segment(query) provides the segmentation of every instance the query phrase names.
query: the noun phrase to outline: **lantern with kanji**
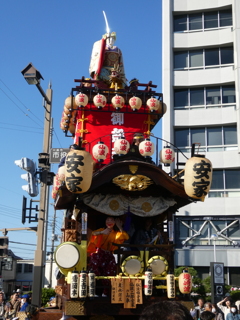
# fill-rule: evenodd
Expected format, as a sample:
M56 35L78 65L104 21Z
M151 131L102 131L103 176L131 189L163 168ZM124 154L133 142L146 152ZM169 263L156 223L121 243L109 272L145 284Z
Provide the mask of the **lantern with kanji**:
M195 155L187 160L185 167L184 180L184 188L186 193L189 197L203 201L205 197L209 191L211 186L212 176L212 166L211 161L206 158L202 155Z
M81 107L85 107L88 103L88 97L87 95L80 92L80 93L75 96L75 102L77 106Z
M130 143L124 138L121 138L117 139L114 143L114 150L116 153L116 154L120 155L124 155L128 153L130 148Z
M153 97L152 97L148 99L146 103L151 112L157 111L160 107L160 101L157 99Z
M105 107L106 105L107 100L105 96L100 94L96 94L98 95L94 96L93 101L94 105L98 108L100 109Z
M70 297L73 298L78 298L79 288L79 273L76 271L72 271L71 275L70 292Z
M65 180L66 186L69 191L73 193L81 193L86 192L90 188L92 180L93 166L93 161L90 153L89 153L83 149L79 148L78 150L72 150L67 154L65 162Z
M167 297L170 298L168 299L175 298L175 281L174 274L168 274L167 277L166 281L167 287Z
M170 164L174 162L175 158L175 154L174 150L169 147L170 146L165 146L160 152L160 161L166 166L170 166Z
M103 162L106 158L109 152L108 146L103 143L104 142L99 141L98 144L94 145L93 149L92 150L92 154L94 158L100 162Z
M118 110L122 108L123 108L123 107L125 103L125 101L123 97L118 95L115 95L112 99L111 101L113 106L116 110Z
M144 293L147 297L148 296L152 295L153 285L153 274L151 269L149 268L145 271L144 278Z
M185 270L179 276L178 283L179 281L179 289L181 293L185 294L189 294L191 292L192 286L192 275Z
M154 154L155 148L154 143L149 140L151 139L147 138L139 144L139 151L142 156L146 157L150 157Z
M142 105L142 101L139 97L133 96L133 97L129 99L129 104L130 106L133 111L136 111L140 109Z
M84 299L83 300L87 297L87 276L88 276L86 271L84 270L80 272L79 279L79 295L80 299Z

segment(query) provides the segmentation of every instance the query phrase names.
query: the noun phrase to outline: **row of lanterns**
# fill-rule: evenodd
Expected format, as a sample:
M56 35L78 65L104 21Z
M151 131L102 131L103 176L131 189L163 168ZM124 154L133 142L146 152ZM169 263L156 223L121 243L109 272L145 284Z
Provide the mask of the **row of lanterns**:
M146 104L151 112L157 111L160 113L165 114L166 112L166 104L153 97L152 97L147 100ZM100 109L105 107L107 103L107 99L104 95L100 94L96 94L93 99L93 102L96 107ZM113 106L116 110L119 110L123 108L125 104L125 99L121 96L117 94L111 99L111 102ZM79 107L85 107L88 103L88 97L86 94L80 93L75 96L75 104ZM142 100L138 97L134 96L129 99L129 104L132 110L136 111L140 109L142 105Z
M72 96L68 96L65 101L64 108L61 119L60 126L61 130L66 131L64 130L69 130L73 135L75 132L76 125L75 122L76 111L77 106Z
M99 161L103 161L107 158L109 151L109 149L107 145L106 145L101 141L93 147L92 152L94 158ZM140 142L139 146L139 150L140 154L144 157L150 157L154 154L155 150L155 146L153 142L148 138L147 137L144 141ZM130 143L124 138L122 137L120 138L114 142L114 152L119 155L125 155L129 152L130 148ZM166 146L160 153L160 161L165 164L168 165L172 163L175 159L175 153L173 149L168 146Z

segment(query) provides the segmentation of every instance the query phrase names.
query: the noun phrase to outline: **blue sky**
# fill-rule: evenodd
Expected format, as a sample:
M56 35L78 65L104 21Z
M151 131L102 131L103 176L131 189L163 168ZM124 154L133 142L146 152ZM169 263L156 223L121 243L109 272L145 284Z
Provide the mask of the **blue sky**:
M66 138L59 127L64 101L69 94L72 87L76 86L74 79L89 76L88 70L93 43L101 38L106 31L102 10L106 12L111 31L115 31L117 35L116 45L122 50L124 60L126 77L130 80L135 77L144 83L151 80L154 84L158 85L157 91L161 93L161 0L134 0L115 2L109 0L95 1L70 0L66 1L61 0L39 1L27 0L21 1L9 0L1 3L0 18L0 38L1 48L0 71L0 96L1 110L0 131L1 135L0 198L0 228L17 228L26 226L36 226L36 223L22 225L21 220L22 199L23 195L27 197L29 204L30 196L20 187L26 182L19 176L25 172L15 165L13 161L26 157L37 161L43 146L43 129L44 109L42 105L42 97L35 86L29 86L20 72L31 62L41 73L44 79L41 83L42 89L46 90L51 80L53 91L53 105L52 114L54 127L52 147L56 148L60 147L67 148L72 142L71 138ZM28 259L33 258L36 241L36 233L26 231L14 231L8 233L10 242L9 247L16 255ZM63 212L57 210L57 223L56 234L60 234ZM159 123L154 131L156 136L161 137L161 126ZM53 216L53 208L50 204L49 220L50 224ZM51 171L57 172L57 165L52 165ZM51 235L51 226L49 225L49 240ZM50 203L54 202L50 197ZM33 199L38 200L39 196Z

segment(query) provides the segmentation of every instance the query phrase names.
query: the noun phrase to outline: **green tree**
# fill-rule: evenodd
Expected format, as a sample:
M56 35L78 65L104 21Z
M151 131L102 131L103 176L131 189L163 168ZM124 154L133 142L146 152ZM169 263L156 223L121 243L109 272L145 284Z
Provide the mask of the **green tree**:
M56 294L54 289L52 288L43 288L42 291L42 305L45 306L46 306L47 302L49 301L51 297L55 296L55 294Z

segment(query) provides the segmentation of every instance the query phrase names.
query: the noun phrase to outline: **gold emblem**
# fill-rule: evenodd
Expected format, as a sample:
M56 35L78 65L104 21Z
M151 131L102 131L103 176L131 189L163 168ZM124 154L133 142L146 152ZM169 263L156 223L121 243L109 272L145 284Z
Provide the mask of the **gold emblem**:
M119 202L116 200L111 200L109 204L109 207L114 211L118 209L119 207Z
M134 165L129 165L129 169L132 174L135 174L137 171L138 170L138 166Z
M121 189L131 191L141 191L145 189L151 184L153 183L150 178L147 177L142 175L132 175L127 174L123 175L120 175L116 177L113 179L113 183L119 186Z
M146 202L145 201L142 205L142 210L145 212L150 212L152 209L152 207L150 203Z

